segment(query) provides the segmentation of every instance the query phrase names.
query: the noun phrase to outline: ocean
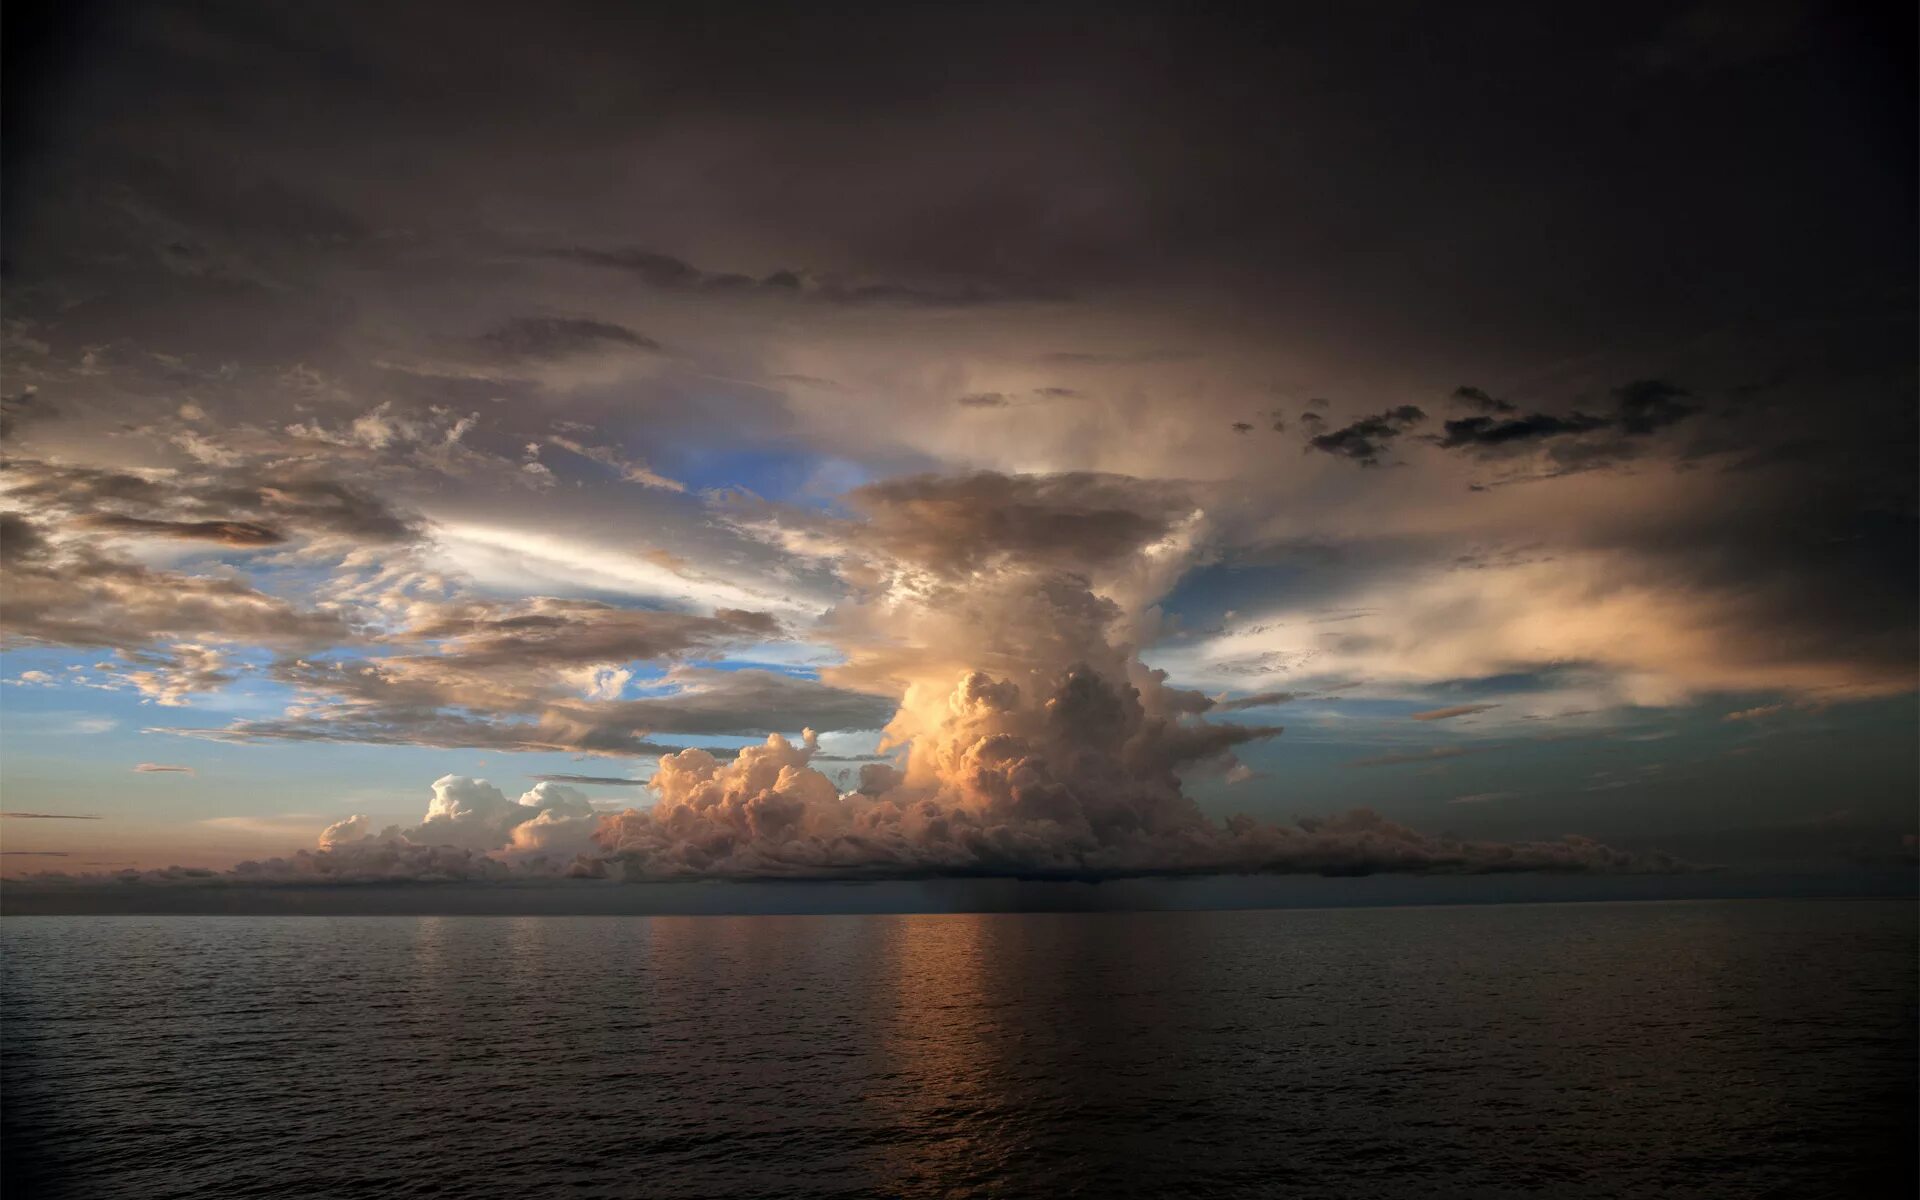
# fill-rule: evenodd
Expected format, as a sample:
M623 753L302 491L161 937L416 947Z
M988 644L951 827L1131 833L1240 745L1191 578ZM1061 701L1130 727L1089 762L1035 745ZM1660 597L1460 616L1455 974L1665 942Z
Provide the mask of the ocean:
M1915 1193L1917 915L1913 901L1745 900L1254 911L943 915L415 917L45 916L0 921L4 960L0 1079L8 1197L518 1197L1911 1196Z

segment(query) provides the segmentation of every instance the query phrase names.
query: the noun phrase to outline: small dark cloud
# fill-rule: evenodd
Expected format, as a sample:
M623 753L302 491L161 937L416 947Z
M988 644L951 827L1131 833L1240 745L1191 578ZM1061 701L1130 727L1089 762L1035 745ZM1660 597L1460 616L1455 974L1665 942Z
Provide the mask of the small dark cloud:
M1410 719L1418 721L1430 721L1445 720L1477 714L1499 707L1498 704L1467 704L1445 707L1411 714Z
M964 395L957 398L956 403L962 407L977 408L992 408L1005 407L1010 404L1009 398L1002 393L992 392L982 392Z
M101 820L99 816L91 815L7 811L9 812L0 812L0 818L11 819L41 819L64 820Z
M195 768L189 766L146 762L142 762L130 769L136 773L176 773L195 774Z
M1348 458L1364 466L1378 466L1380 457L1400 435L1425 419L1426 413L1415 405L1405 405L1371 416L1365 417L1335 431L1310 437L1309 447L1330 454Z
M88 528L108 532L215 542L232 547L257 547L281 544L287 540L284 534L266 525L245 521L167 521L103 514L84 519L83 524Z
M1035 394L1048 399L1064 399L1081 397L1082 393L1076 389L1066 387L1051 386L1034 389Z
M621 325L587 318L563 317L525 317L513 319L481 336L480 342L494 354L510 359L554 359L584 352L614 348L657 351L662 347L653 339Z
M1512 403L1495 398L1481 388L1464 385L1455 389L1452 399L1475 408L1484 413L1511 413L1517 410Z
M1215 702L1212 711L1225 712L1244 711L1289 703L1301 697L1299 693L1284 691L1272 691Z
M1242 421L1232 423L1231 428L1236 434L1245 435L1251 433L1254 427L1251 423Z
M1541 413L1511 419L1477 416L1447 421L1438 444L1444 449L1497 447L1585 433L1606 428L1612 423L1606 419L1576 412L1565 418Z
M2 850L0 855L23 857L69 857L71 852L28 851Z
M1687 391L1660 379L1634 381L1612 391L1610 413L1594 414L1577 411L1563 416L1538 412L1515 416L1517 408L1474 387L1457 388L1454 397L1481 408L1482 414L1445 422L1443 435L1434 440L1442 449L1465 449L1489 452L1530 444L1557 442L1559 456L1571 470L1592 466L1595 460L1616 458L1624 454L1618 447L1602 446L1585 453L1577 439L1589 434L1611 432L1622 438L1642 438L1679 422L1700 411L1697 405L1687 402Z

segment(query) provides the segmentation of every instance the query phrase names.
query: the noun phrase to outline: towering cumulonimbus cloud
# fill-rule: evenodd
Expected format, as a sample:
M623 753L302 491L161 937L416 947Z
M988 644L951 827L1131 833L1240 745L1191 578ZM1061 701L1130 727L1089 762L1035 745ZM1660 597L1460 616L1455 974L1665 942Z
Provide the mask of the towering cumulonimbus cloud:
M632 878L993 874L1069 878L1214 871L1290 871L1620 869L1651 865L1582 839L1512 846L1429 838L1366 812L1292 826L1208 818L1182 789L1182 771L1235 769L1234 747L1281 734L1279 727L1208 722L1212 699L1174 687L1139 660L1137 646L1156 618L1151 604L1205 552L1206 512L1181 488L1092 474L1018 477L982 473L958 478L921 477L868 486L849 497L862 519L846 523L759 513L763 531L836 560L853 593L825 622L848 661L828 676L842 686L889 690L902 698L883 743L899 761L864 767L857 788L846 793L810 764L818 746L810 733L797 744L776 734L725 764L697 748L664 757L652 782L658 804L603 817L595 840L606 859Z

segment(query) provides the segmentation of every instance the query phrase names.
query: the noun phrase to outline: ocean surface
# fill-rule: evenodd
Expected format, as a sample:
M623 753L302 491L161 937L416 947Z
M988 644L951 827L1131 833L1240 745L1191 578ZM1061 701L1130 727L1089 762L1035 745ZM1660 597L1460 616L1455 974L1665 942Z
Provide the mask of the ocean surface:
M1917 928L1913 901L1723 901L1236 912L743 917L29 917L4 920L3 1072L7 1196L139 1197L1372 1196L1911 1196L1915 1193Z

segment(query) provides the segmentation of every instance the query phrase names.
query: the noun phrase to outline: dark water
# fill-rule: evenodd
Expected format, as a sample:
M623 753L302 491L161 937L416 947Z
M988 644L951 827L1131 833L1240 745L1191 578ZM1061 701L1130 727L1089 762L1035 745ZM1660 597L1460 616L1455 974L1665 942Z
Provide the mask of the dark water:
M1916 1106L1916 922L1912 903L1831 901L1509 906L1378 910L881 917L423 918L42 917L5 921L4 1146L10 1196L1422 1196L1912 1196Z

